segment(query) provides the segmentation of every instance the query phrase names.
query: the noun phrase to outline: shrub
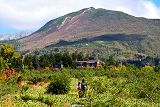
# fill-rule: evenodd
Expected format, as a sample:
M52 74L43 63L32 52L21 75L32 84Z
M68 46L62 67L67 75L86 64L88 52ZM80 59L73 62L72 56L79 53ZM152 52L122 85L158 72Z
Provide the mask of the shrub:
M141 68L141 70L147 72L148 71L149 72L153 72L154 70L155 69L151 66L145 66Z
M56 94L65 94L69 92L70 88L70 78L63 74L60 74L55 76L53 81L49 84L47 91L47 93Z
M17 92L18 88L18 86L14 84L0 83L0 98L3 96L10 94L15 94Z
M44 96L41 94L40 93L37 99L38 101L43 102Z
M107 101L102 101L100 100L94 103L93 106L94 107L122 107L120 106L125 107L127 107L123 104L124 103L120 101L114 97L109 100Z
M97 102L92 106L95 107L109 107L108 103L99 101Z
M48 97L45 97L43 102L46 104L51 107L53 105L53 101Z
M6 83L6 84L10 85L10 84L14 85L17 84L17 78L15 77L11 77L9 78L5 81Z
M95 93L101 94L102 93L106 91L106 89L105 85L103 85L101 80L97 79L95 80L94 80L91 82L91 86Z
M35 100L35 98L29 95L22 95L20 96L23 101L27 102L29 100L33 100L31 101Z
M26 86L22 86L21 91L22 94L26 92L29 88L29 86L27 84Z
M29 80L33 82L33 84L37 84L35 83L40 82L42 81L42 77L33 77L33 79Z
M156 72L160 72L160 65L159 65L155 67L154 70Z

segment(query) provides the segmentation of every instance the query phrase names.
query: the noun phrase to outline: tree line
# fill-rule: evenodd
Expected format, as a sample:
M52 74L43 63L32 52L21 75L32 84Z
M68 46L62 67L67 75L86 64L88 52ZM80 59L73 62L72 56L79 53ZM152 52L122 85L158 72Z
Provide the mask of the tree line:
M95 60L96 58L94 55L84 54L81 52L77 52L69 53L68 51L62 52L52 52L44 54L37 55L35 54L28 54L23 56L18 52L16 52L14 46L10 44L5 44L0 46L0 71L4 69L10 69L14 68L23 69L25 68L30 69L35 69L49 67L54 67L55 64L63 64L64 67L76 68L75 61L78 60ZM153 58L148 56L148 57L138 60L127 60L122 62L123 65L132 64L138 67L141 67L146 65L146 64L160 68L160 58ZM113 58L115 57L111 55L110 57L105 59L107 60L102 60L105 62L106 66L115 65L115 66L120 64L121 61L118 61Z
M16 68L21 69L26 68L31 69L35 69L49 67L54 67L55 64L63 64L64 67L68 67L73 68L75 67L75 61L78 60L91 60L95 59L94 56L90 55L86 55L81 52L78 52L70 53L66 51L67 52L56 52L45 54L38 55L34 54L30 54L22 56L19 52L16 52L14 46L10 44L5 44L0 46L0 70L10 68L8 69Z

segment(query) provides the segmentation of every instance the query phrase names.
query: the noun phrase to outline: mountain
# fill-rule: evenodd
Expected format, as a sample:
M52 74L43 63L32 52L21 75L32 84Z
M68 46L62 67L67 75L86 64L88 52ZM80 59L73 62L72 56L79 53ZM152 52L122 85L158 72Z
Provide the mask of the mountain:
M135 17L122 12L103 9L101 8L96 9L92 7L88 8L86 8L63 16L52 20L47 23L39 29L39 30L28 36L18 40L18 41L21 45L21 51L32 50L46 48L63 47L67 47L69 46L73 48L73 47L81 45L81 47L90 48L93 46L98 49L104 47L105 49L112 48L113 52L116 49L126 51L126 50L130 52L130 51L140 53L155 55L159 55L160 51L159 43L160 37L160 20L158 19L148 19L140 17Z
M0 38L1 42L3 40L14 40L22 38L31 34L33 32L16 32L18 33L8 34L3 34L5 33L1 34L0 33Z

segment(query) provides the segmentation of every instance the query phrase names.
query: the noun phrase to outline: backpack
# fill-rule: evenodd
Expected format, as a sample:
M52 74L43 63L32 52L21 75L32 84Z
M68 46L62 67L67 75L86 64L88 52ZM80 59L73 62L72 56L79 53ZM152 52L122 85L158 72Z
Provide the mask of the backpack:
M84 86L84 90L87 90L87 86L85 84Z
M85 90L87 90L87 86L84 82L82 85L82 89Z

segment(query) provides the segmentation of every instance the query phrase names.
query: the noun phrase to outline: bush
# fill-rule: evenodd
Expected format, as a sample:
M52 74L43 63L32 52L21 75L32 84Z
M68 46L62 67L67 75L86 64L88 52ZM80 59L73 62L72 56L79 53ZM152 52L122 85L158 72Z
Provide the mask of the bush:
M91 86L95 93L100 94L101 94L106 91L106 88L104 84L101 83L103 82L99 79L95 79L97 80L93 80L91 83Z
M21 92L22 94L26 92L29 88L29 86L27 84L26 86L22 86L21 88Z
M18 86L14 84L0 83L0 98L3 96L10 94L14 94L17 93L18 87Z
M48 97L45 97L43 102L46 104L51 107L53 105L53 101Z
M122 107L120 106L125 107L127 106L122 103L124 102L122 102L117 99L115 98L117 97L112 97L114 98L109 99L111 100L105 101L104 102L100 100L94 103L96 104L93 104L93 107Z
M154 70L156 72L160 72L160 65L159 65L155 67Z
M43 94L39 94L38 98L37 99L38 101L43 102L44 97Z
M29 80L33 82L33 84L36 84L38 82L42 82L43 78L42 80L42 77L33 77L33 79Z
M15 77L12 77L8 78L5 82L6 84L11 85L16 85L17 83L17 78Z
M47 91L47 93L56 94L67 94L69 92L70 88L70 78L65 75L63 73L55 76L53 81L49 84Z
M31 101L35 100L35 98L29 95L22 95L20 96L23 101L27 102L29 100L33 100Z

